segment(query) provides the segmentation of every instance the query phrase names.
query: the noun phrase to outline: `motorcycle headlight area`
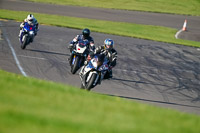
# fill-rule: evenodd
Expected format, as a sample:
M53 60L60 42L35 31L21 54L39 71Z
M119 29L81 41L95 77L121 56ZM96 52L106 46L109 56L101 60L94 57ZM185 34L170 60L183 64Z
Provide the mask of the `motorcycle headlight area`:
M29 34L32 35L35 33L33 31L29 31Z

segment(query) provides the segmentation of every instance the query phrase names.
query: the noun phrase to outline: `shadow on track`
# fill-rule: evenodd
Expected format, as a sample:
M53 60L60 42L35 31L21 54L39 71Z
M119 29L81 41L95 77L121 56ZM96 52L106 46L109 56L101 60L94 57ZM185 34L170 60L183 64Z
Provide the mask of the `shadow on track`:
M59 55L70 56L70 54L62 53L51 51L38 50L32 49L26 49L26 50L34 52L44 53L49 54Z
M148 102L157 103L163 104L174 105L182 106L187 107L196 108L200 108L200 107L196 106L181 104L169 102L160 101L152 100L145 99L139 98L130 97L117 95L113 95L107 94L109 96L118 97L122 98L135 100Z

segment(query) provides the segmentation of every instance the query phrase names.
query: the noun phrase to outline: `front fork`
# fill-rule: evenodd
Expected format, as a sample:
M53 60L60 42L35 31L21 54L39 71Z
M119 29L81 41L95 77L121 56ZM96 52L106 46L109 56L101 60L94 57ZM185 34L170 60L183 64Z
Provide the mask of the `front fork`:
M72 59L72 64L74 65L76 59L76 55L74 55Z

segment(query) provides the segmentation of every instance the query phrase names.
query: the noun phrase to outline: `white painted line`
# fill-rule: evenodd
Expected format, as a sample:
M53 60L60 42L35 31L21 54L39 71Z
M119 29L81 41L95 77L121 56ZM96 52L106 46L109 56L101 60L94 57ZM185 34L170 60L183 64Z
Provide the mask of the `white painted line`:
M22 74L26 77L27 77L27 75L21 66L19 61L17 57L14 49L11 43L6 34L4 34L3 35L5 38L8 44L8 45L10 48L12 52L12 54L19 69ZM6 33L5 30L6 29L1 28L5 31L3 32ZM0 21L0 25L3 27L1 22Z
M175 34L175 38L178 39L179 34L183 31L182 29L180 30Z

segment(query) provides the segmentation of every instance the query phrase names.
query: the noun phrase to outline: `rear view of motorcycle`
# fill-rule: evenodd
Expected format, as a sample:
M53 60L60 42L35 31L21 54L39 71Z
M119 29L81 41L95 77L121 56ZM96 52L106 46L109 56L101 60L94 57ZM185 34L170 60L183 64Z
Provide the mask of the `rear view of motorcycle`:
M100 84L104 77L104 76L106 73L109 67L108 66L108 61L104 54L98 54L100 55L95 55L89 62L87 65L82 67L80 72L79 74L81 81L81 88L83 89L90 90L96 86L98 84Z
M35 34L35 26L34 25L30 25L26 22L22 30L20 37L20 39L19 39L21 44L21 48L23 49L27 48L25 47L32 42L33 42L33 41Z
M82 66L83 66L84 62L85 61L88 54L87 45L88 42L83 41L79 41L76 45L74 45L75 47L72 52L73 56L72 62L71 65L71 73L74 74L75 74L78 69Z

